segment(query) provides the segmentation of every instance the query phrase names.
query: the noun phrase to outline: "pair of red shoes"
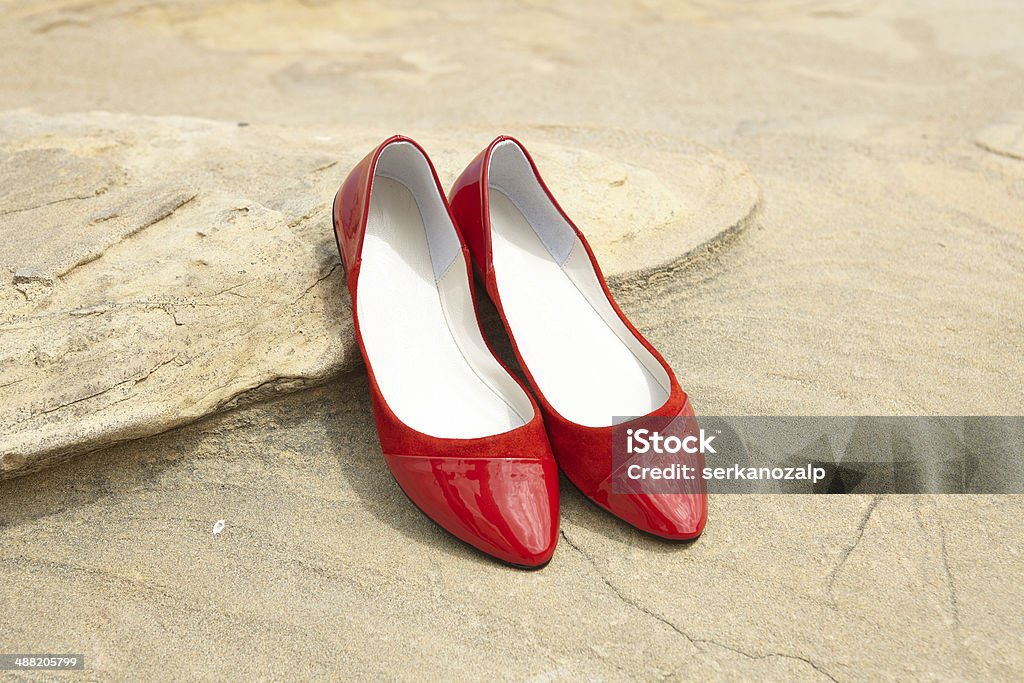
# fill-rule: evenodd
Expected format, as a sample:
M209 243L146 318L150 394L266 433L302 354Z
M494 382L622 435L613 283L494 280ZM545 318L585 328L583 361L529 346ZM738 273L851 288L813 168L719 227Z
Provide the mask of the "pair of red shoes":
M669 539L695 539L703 530L707 512L706 494L613 494L611 436L614 416L693 416L691 405L667 363L626 318L613 299L587 241L557 204L521 143L505 135L494 140L459 177L447 202L431 160L415 141L397 135L385 141L354 168L336 195L333 211L334 228L351 295L356 336L366 364L377 430L388 466L405 493L428 516L459 539L512 565L534 568L548 563L557 542L559 519L558 465L583 494L606 510L642 530ZM483 336L473 298L471 262L498 310L533 395L495 356Z

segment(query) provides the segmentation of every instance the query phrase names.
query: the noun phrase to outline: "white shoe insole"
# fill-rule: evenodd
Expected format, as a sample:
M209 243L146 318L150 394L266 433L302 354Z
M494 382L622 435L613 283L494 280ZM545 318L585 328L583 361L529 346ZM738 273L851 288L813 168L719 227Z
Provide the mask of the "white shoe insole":
M662 406L668 397L668 392L637 357L637 353L648 356L648 362L657 362L638 343L607 302L583 246L578 240L563 265L557 264L524 215L502 191L492 186L489 194L493 265L504 312L520 352L540 390L561 416L582 425L596 427L612 425L614 416L643 416ZM575 283L567 271L575 273ZM580 287L589 292L589 300Z
M357 289L357 313L364 345L377 382L388 405L405 425L438 438L473 438L505 432L527 423L533 412L527 396L498 363L484 344L474 315L464 258L461 251L436 282L421 213L414 196L405 185L382 176L374 178Z

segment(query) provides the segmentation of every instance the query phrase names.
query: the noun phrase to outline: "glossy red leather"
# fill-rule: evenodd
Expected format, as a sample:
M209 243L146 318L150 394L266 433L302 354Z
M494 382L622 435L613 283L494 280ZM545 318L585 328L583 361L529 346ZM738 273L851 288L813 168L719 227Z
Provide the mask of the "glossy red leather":
M487 458L410 456L386 454L388 465L404 491L415 491L410 496L421 510L447 530L485 552L512 564L535 567L548 561L554 546L553 532L557 532L558 500L558 473L553 458Z
M524 567L544 566L553 553L558 537L558 476L540 410L530 396L535 414L529 423L505 433L470 439L437 438L416 430L403 423L391 409L379 387L360 332L358 312L358 276L361 266L361 252L377 159L388 145L400 142L412 143L425 157L442 200L446 199L432 164L419 144L403 136L392 136L370 153L353 169L335 196L333 211L334 230L351 297L356 340L366 365L375 421L385 459L396 480L413 503L438 524L463 541L507 563ZM456 224L466 263L466 275L472 288L471 258ZM528 396L529 390L512 374Z
M694 539L702 533L707 519L707 497L703 482L695 482L691 490L672 494L617 494L612 492L612 427L594 428L575 423L561 416L547 400L522 356L503 310L491 259L488 183L488 169L492 152L499 143L509 140L521 148L543 190L579 237L611 306L625 325L665 369L670 379L670 393L666 402L650 414L663 416L694 415L687 396L680 386L673 371L661 355L636 329L615 302L587 240L560 206L542 179L530 154L520 142L508 136L499 136L473 160L457 180L449 196L452 209L473 260L473 266L496 307L508 333L516 356L540 405L556 461L566 475L581 492L604 509L642 530L667 539L686 540ZM690 420L688 429L696 429L696 420Z

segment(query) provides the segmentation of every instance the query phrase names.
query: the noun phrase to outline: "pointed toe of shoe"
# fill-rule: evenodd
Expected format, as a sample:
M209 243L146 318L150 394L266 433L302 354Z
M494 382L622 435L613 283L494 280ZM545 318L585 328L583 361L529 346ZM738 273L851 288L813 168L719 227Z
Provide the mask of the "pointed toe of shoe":
M543 459L476 458L386 455L388 464L396 480L411 500L435 522L461 540L509 564L528 568L544 566L552 556L558 537L558 484L557 469L550 457Z
M707 495L702 492L691 493L629 494L612 494L610 482L605 482L594 497L596 502L614 515L641 530L668 540L688 541L698 538L703 532L707 519Z

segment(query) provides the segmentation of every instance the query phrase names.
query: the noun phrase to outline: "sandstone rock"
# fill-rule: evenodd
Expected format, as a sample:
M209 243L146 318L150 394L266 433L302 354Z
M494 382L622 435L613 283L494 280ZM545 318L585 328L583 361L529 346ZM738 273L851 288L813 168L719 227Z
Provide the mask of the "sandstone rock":
M13 284L39 283L47 285L52 285L55 281L53 275L45 271L30 267L26 267L18 270L14 273Z
M73 637L92 679L123 678L229 678L318 679L357 676L362 680L481 678L492 679L658 679L672 671L689 680L845 681L854 670L866 680L890 679L894 672L942 679L954 671L969 680L1012 679L1024 664L1018 637L1022 600L998 588L1024 582L1018 531L1023 502L1019 496L712 496L713 525L696 544L668 544L634 531L565 485L561 499L561 538L552 563L537 574L504 567L447 534L409 503L380 456L363 374L354 373L316 389L218 415L170 434L115 447L29 478L0 482L0 515L1 625L9 642L38 643ZM60 595L22 608L25 596ZM963 640L971 649L946 646Z
M1024 112L1013 112L1005 114L999 121L994 122L978 131L974 138L977 145L989 152L1017 160L1024 160Z
M385 135L382 131L278 129L194 119L101 114L46 117L19 111L0 116L0 245L0 272L14 272L0 288L0 477L26 473L75 454L159 432L243 402L321 382L355 359L348 296L330 227L329 202L348 169ZM626 133L568 130L527 131L523 136L565 204L589 234L607 272L614 276L663 266L744 222L759 195L744 167L677 140L648 140ZM442 131L421 137L448 185L476 150L464 142L472 137Z

